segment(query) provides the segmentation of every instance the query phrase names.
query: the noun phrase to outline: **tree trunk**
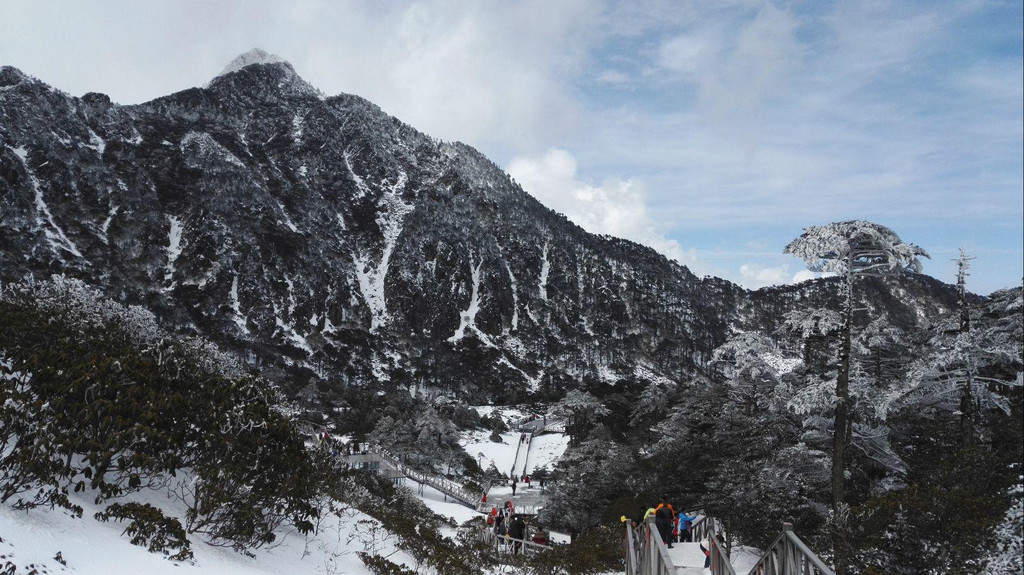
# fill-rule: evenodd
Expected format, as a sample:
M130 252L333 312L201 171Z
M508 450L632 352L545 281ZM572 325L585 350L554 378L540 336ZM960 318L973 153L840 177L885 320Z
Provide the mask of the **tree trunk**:
M836 575L846 575L846 562L845 551L846 545L845 522L840 520L845 516L845 481L846 451L850 428L849 397L849 380L851 357L851 341L853 306L853 273L847 275L845 300L841 333L839 366L836 383L836 402L833 438L833 452L831 486L832 490L832 508L834 516L839 523L833 535L833 541Z
M974 377L975 373L974 348L972 339L970 350L965 367L965 378L961 395L960 408L961 415L960 424L961 444L965 447L971 447L975 444L976 415L975 402L973 396ZM967 261L962 254L958 262L958 300L960 315L959 333L970 337L971 328L970 315L970 308L965 285L966 277Z

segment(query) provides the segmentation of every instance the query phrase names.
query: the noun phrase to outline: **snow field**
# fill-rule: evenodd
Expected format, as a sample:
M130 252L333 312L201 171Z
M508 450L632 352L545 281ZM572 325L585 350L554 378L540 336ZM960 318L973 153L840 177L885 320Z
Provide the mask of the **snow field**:
M279 530L276 544L253 551L253 557L248 557L226 548L208 545L195 536L191 537L195 561L175 563L132 543L122 533L126 523L96 521L92 515L100 509L87 500L76 500L85 510L82 518L75 518L65 511L40 508L29 512L17 511L7 506L0 506L0 554L19 568L18 572L27 571L26 566L33 565L41 572L56 574L111 575L261 575L277 574L304 575L344 574L349 575L371 575L354 552L373 549L390 560L415 569L415 560L394 546L395 538L375 530L376 520L351 509L324 518L317 533L307 537L291 530ZM174 505L152 492L149 502L170 512ZM62 565L53 558L59 552L68 565Z
M0 564L9 561L23 571L28 564L52 574L112 575L134 575L141 573L152 575L258 575L287 573L291 575L371 575L355 553L362 550L385 557L414 571L417 567L413 558L396 547L396 537L377 528L380 522L353 509L347 509L321 520L317 533L306 536L290 530L279 530L276 544L252 552L254 556L248 557L226 548L208 545L197 536L191 537L194 562L175 563L132 543L122 533L126 526L124 522L101 523L92 517L100 508L87 498L77 498L73 501L84 508L83 518L74 518L66 511L41 508L26 512L0 505ZM514 462L519 432L502 433L502 443L491 442L487 431L465 433L462 443L469 454L481 460L486 467L493 463L500 469L510 469ZM422 488L407 480L405 485L417 493L432 511L460 524L481 514L445 498L443 494L426 485ZM545 435L534 438L529 462L530 470L544 465L551 467L567 446L567 436ZM135 500L160 507L169 515L183 516L183 509L160 492L141 493ZM518 409L497 408L507 422L523 417L526 413ZM508 484L493 487L490 494L497 499L512 493ZM568 536L552 532L553 541L568 543ZM66 565L62 565L54 558L59 551ZM443 533L454 538L457 532L452 529ZM478 408L483 415L496 408Z

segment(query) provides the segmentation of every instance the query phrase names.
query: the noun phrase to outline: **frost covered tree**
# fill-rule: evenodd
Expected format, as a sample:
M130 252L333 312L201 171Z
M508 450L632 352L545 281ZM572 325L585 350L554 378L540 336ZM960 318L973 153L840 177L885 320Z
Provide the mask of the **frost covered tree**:
M107 519L131 520L130 530L155 529L184 533L178 519L165 517L152 506L118 503L119 499L149 490L165 490L185 506L185 527L189 533L203 533L211 544L226 545L242 551L272 542L276 528L289 521L300 533L310 531L316 511L310 502L323 485L293 423L282 412L280 397L264 380L235 373L238 366L205 340L172 338L156 326L152 315L139 308L121 306L77 280L56 277L51 281L13 286L0 297L0 451L0 502L27 509L44 505L65 507L80 515L82 509L70 496L75 493L91 496L95 504L110 504L100 515Z
M464 451L458 442L458 435L456 426L446 419L442 418L434 407L428 404L420 404L411 411L400 416L387 415L380 419L368 437L370 441L386 447L405 457L416 465L453 464ZM438 467L437 471L444 471Z
M827 483L827 466L823 466L824 455L811 449L800 441L800 422L787 407L793 381L799 377L793 370L801 361L767 336L752 332L735 334L713 353L712 365L717 366L723 377L725 396L714 418L714 429L705 444L715 446L717 459L707 482L707 489L702 501L707 511L726 521L733 533L748 543L767 545L777 533L779 519L793 521L804 527L813 528L819 526L822 516L813 503Z
M589 392L574 390L567 392L565 397L555 409L556 415L567 418L566 432L570 437L570 447L578 446L586 437L590 430L595 427L599 418L609 413L608 408L603 405L599 399Z
M729 387L732 400L739 405L747 415L753 415L757 411L768 409L766 402L770 399L770 394L780 382L782 374L791 370L799 362L790 358L786 358L776 342L761 334L752 332L735 334L724 344L715 349L712 356L712 364L717 366L724 376Z
M1010 336L1003 330L990 328L978 330L966 285L971 258L962 250L957 260L958 315L954 320L939 325L932 339L928 344L928 352L912 366L907 387L895 403L902 407L912 406L941 409L958 415L960 442L965 448L975 445L978 439L980 419L983 412L998 409L1009 415L1011 406L1004 393L1010 388L1021 386L1020 369L1020 338ZM1004 378L997 375L1015 375L1015 378Z
M988 558L983 575L994 575L1017 574L1024 572L1024 481L1020 481L1008 491L1013 501L1003 519L994 529L995 548Z
M632 466L632 460L626 448L604 437L595 437L568 449L559 460L554 471L557 480L551 486L549 499L540 513L540 523L561 528L572 528L577 533L582 533L599 523L605 510L613 498L624 491Z
M836 403L834 413L832 478L831 482L833 511L840 524L847 513L845 498L845 477L848 446L852 429L850 414L850 376L855 284L857 279L867 276L881 276L905 272L919 272L921 268L920 257L930 257L921 247L903 241L895 232L881 225L861 220L853 220L806 228L803 234L789 243L783 251L803 259L811 271L834 273L843 278L843 301L840 315L842 320L839 330L839 358L835 389ZM836 575L845 575L844 541L836 540Z

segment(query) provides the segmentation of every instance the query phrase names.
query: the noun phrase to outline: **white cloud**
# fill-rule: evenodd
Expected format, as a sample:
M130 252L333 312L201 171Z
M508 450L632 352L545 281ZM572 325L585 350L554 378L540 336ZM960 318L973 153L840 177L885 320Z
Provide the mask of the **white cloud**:
M598 186L578 178L576 160L569 152L559 149L552 149L540 156L514 158L507 167L507 171L525 190L551 209L564 214L572 221L591 233L611 235L646 245L690 268L697 274L704 266L698 261L695 250L686 250L676 241L666 237L659 222L648 211L642 182L636 179L608 179Z
M601 71L596 78L596 83L618 87L623 87L631 85L633 82L632 78L627 74L618 70L609 69Z
M755 289L771 285L785 284L790 277L789 265L785 265L777 267L767 267L757 263L745 263L740 266L739 271L739 283L749 289Z
M550 145L547 141L576 124L578 105L572 83L590 73L583 67L590 47L598 37L601 5L581 0L484 3L466 0L432 0L409 3L369 3L356 0L303 0L295 3L270 0L151 0L143 8L125 0L60 2L39 1L30 4L0 3L0 63L16 67L74 95L101 90L120 103L137 103L206 83L236 56L257 46L290 62L305 79L326 94L351 93L365 97L416 128L440 139L464 141L497 156L540 152Z
M761 6L751 20L735 21L737 14L730 14L728 19L710 17L682 34L666 37L659 46L654 58L656 65L680 79L697 85L701 103L720 126L749 133L752 121L758 119L762 106L784 92L788 76L800 64L800 48L796 37L797 19L767 2Z
M517 157L539 163L551 148L569 149L582 168L561 179L574 190L593 191L560 208L588 227L655 245L670 229L681 244L706 250L705 263L737 233L755 229L766 235L796 235L803 226L856 218L883 221L893 229L946 246L977 242L982 251L1010 246L1014 255L998 257L999 280L976 276L984 290L1020 282L1022 216L1020 155L1024 114L1019 3L977 1L792 3L751 0L679 3L672 0L527 0L511 3L483 3L470 0L421 0L403 3L376 3L357 0L148 0L143 9L131 0L0 2L0 59L75 95L102 90L121 103L137 102L205 83L239 53L257 46L289 60L306 80L327 94L357 93L430 136L470 143L502 165ZM781 262L750 257L735 262L759 263L764 269L747 269L755 278ZM725 277L745 282L735 264ZM671 242L658 249L672 254Z
M800 282L811 280L821 276L821 274L804 269L797 272L792 278L791 283L802 283Z
M803 267L794 273L791 270L791 265L786 263L775 266L767 265L761 263L751 262L740 265L737 276L728 278L748 289L757 289L768 286L800 283L804 281L825 277L830 277L836 275L833 273L824 273L812 272ZM778 259L777 255L765 259ZM734 275L726 272L726 276Z

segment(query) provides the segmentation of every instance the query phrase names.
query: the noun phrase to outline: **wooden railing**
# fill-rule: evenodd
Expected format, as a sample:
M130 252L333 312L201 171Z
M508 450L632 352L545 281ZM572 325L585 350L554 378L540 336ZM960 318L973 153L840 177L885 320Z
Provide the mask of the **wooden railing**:
M834 575L833 571L818 558L793 532L791 523L784 523L782 533L761 557L751 570L749 575Z
M534 436L532 431L520 433L519 441L519 445L513 467L513 473L517 481L527 474L528 461ZM522 458L522 462L520 465L520 455Z
M723 541L725 534L721 521L714 517L705 515L701 515L691 526L692 541L697 542L708 541L709 549L707 553L710 563L711 575L735 575L735 571L732 565Z
M488 480L481 493L481 496L476 505L476 511L483 513L487 513L492 506L496 505L496 502L488 502L484 496L489 493L493 484L493 480Z
M426 473L412 468L406 465L396 456L386 449L378 445L371 445L370 449L385 461L399 470L407 477L419 483L430 486L456 501L471 508L476 510L481 501L481 493L470 492L461 485L455 482L436 474Z
M639 538L636 530L633 526L631 521L624 518L623 523L625 527L625 535L623 540L625 563L625 571L626 575L639 575L639 567L640 555Z
M632 533L627 533L627 537L632 536L634 541L626 543L627 550L632 550L634 554L634 571L629 575L676 575L676 569L669 556L667 547L661 538L655 525L653 517L648 517ZM629 569L630 562L627 556L627 569ZM626 528L632 530L631 525Z
M498 535L490 528L484 527L480 527L477 531L479 541L500 554L524 555L529 556L535 555L551 549L550 545L545 545L533 542L527 539L518 539L512 538L507 535Z
M710 567L712 575L736 575L735 571L729 556L726 552L720 534L717 533L708 538L710 548L709 555L710 563Z
M559 433L565 433L566 429L566 420L557 420L559 421L550 422L544 427L544 431L548 432Z
M510 473L513 480L518 481L520 475L517 471L519 460L520 453L523 447L523 434L521 433L518 439L517 450L513 461L513 465Z
M784 523L782 533L760 558L747 575L834 575L833 571L793 533L791 524ZM625 535L623 541L626 575L675 575L678 566L673 565L666 546L657 532L653 517L649 517L634 530L631 521L625 521ZM725 534L720 521L713 517L701 516L692 524L691 531L695 542L708 541L708 558L712 575L736 575L722 540Z

